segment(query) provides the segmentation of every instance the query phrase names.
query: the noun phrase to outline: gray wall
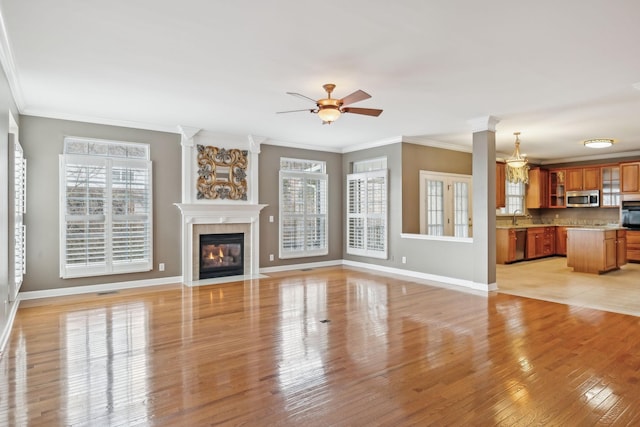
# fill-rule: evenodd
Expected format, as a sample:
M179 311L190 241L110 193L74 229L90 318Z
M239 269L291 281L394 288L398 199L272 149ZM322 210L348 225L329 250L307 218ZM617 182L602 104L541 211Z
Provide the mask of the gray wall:
M473 245L469 243L464 243L453 241L410 239L401 237L403 216L403 185L408 184L403 182L403 160L404 142L343 154L343 187L346 187L346 175L352 171L352 162L386 156L389 173L389 240L388 253L390 257L386 260L350 255L346 253L346 241L343 245L345 260L379 265L386 267L397 268L451 278L471 281L473 277L473 265L470 261L473 257ZM343 223L346 223L346 212L343 212ZM413 152L416 147L408 147L408 152ZM401 263L403 255L407 260L406 264ZM463 162L468 165L466 157ZM413 181L413 177L409 176L409 180Z
M326 152L285 147L263 144L259 158L259 203L269 205L261 211L260 220L260 267L264 268L295 264L338 260L342 259L343 231L342 213L343 209L343 186L341 154ZM278 259L279 247L279 164L281 157L325 161L328 175L329 241L329 252L327 256L284 259ZM269 254L274 254L274 261L269 261ZM274 216L274 222L269 223L269 216Z
M27 271L21 291L33 291L64 288L85 285L141 280L181 275L180 212L173 204L181 201L181 154L180 137L176 134L28 116L21 116L20 137L28 164L27 213L25 217L27 228ZM59 219L58 160L63 148L64 136L73 136L143 143L149 143L153 165L153 248L154 270L142 273L111 275L70 279L60 279L59 274ZM159 262L166 263L166 270L160 273L157 268Z
M419 175L421 170L445 173L472 175L472 153L455 151L407 143L402 143L402 232L407 233L420 233L419 204Z

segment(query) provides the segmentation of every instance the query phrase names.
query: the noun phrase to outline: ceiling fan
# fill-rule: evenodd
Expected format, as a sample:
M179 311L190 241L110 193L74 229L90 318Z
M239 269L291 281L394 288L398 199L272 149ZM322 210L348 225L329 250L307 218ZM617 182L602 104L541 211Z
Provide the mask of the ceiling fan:
M308 109L294 110L277 112L277 114L306 111L316 114L321 118L324 124L330 124L339 118L342 113L348 113L359 114L378 117L383 110L379 109L346 107L349 105L372 97L362 90L358 90L341 99L332 98L331 95L336 86L335 84L325 84L323 87L327 93L327 98L316 100L295 92L286 92L287 94L295 96L314 103L317 108Z

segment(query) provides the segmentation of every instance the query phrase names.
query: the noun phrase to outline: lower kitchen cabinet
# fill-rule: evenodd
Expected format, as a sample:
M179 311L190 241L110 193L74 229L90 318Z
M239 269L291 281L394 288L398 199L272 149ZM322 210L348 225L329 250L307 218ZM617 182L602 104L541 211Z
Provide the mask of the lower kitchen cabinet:
M567 256L567 227L563 226L556 226L556 244L555 253L558 255Z
M626 235L626 256L629 261L636 261L640 262L640 230L627 230Z
M625 230L618 230L573 228L568 230L567 265L575 270L573 271L591 273L601 273L616 269L625 264L626 264L626 237Z
M555 239L556 241L555 227L534 227L527 229L527 246L526 251L527 255L526 258L531 259L554 255L555 253Z

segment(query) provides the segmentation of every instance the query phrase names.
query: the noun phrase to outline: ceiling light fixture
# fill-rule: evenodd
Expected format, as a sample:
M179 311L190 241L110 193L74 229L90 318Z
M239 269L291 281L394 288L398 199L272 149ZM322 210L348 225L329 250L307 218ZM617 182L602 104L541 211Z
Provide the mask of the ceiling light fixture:
M521 155L519 147L520 146L520 142L519 138L520 132L513 132L516 137L515 144L515 149L513 155L508 159L506 161L507 166L506 171L506 177L509 182L514 183L520 183L527 184L529 180L528 174L529 168L527 157Z
M526 157L523 157L520 153L520 142L519 138L520 132L513 132L516 137L515 144L515 150L513 154L510 158L506 160L506 164L512 168L521 168L527 165L528 161Z
M585 147L594 148L606 148L612 146L614 143L614 139L609 139L602 138L598 139L592 139L586 140L584 141L584 145Z
M339 118L341 114L340 110L338 106L329 105L321 106L321 107L317 114L321 118L323 122L329 123L333 122Z

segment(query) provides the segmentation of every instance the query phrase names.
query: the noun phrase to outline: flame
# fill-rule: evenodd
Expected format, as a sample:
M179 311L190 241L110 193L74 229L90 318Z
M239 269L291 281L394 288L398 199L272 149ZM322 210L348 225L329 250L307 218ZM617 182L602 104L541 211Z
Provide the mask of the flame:
M223 252L221 246L219 249L219 256L220 258L224 258Z
M214 258L213 254L211 251L208 256L208 259L213 260Z

